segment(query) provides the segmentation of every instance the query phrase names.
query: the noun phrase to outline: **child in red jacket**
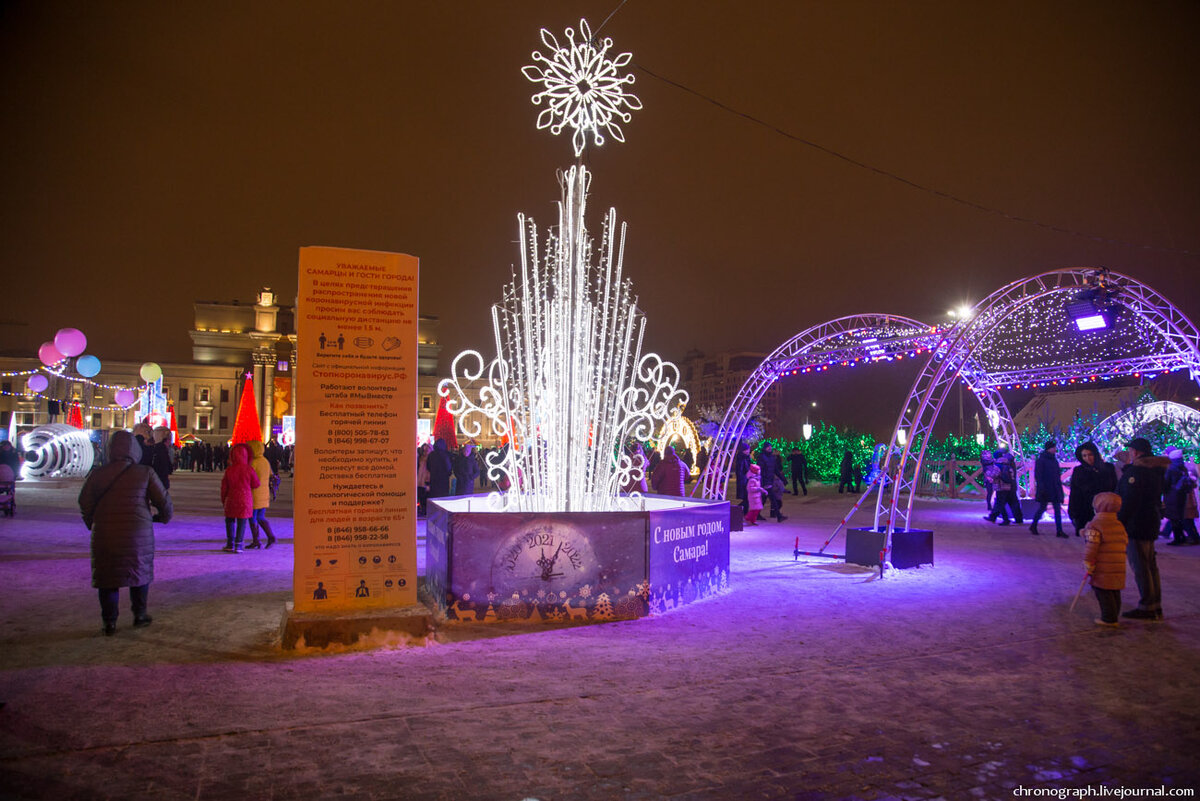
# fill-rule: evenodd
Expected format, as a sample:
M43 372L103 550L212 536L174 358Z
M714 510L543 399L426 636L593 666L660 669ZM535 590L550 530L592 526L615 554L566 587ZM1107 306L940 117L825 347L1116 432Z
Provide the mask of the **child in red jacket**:
M221 484L221 498L224 507L226 534L226 544L223 550L227 552L242 553L246 526L253 513L253 489L260 487L260 481L254 469L250 465L251 450L244 444L233 445L229 458L230 463L223 476ZM236 538L234 529L236 520Z

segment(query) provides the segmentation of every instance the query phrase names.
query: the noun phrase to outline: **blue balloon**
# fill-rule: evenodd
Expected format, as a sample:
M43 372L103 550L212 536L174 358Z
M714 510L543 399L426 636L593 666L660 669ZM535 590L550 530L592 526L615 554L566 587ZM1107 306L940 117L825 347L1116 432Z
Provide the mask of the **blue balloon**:
M82 376L90 378L98 374L101 370L101 362L97 357L90 355L82 355L76 361L76 370Z

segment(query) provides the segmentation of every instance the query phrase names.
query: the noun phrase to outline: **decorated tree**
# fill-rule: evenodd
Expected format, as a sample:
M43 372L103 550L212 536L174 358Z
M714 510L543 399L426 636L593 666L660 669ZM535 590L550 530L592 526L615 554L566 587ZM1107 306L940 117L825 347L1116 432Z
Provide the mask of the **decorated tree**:
M247 374L238 410L232 437L233 444L244 443L254 441L262 441L262 434L254 399L254 389L252 377Z
M454 417L447 408L448 399L444 395L440 401L432 429L432 440L443 439L451 450L457 449L458 445L456 433L456 423Z

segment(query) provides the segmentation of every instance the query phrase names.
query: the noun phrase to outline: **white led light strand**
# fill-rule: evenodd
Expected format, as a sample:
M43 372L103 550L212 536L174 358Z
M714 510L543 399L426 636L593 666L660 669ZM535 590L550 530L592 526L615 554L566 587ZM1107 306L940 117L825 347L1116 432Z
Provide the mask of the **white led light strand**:
M617 141L624 142L624 135L616 120L628 123L632 115L623 109L640 110L643 106L638 98L624 88L636 80L632 74L619 74L618 70L631 62L632 54L627 52L610 59L607 54L612 45L611 38L595 39L586 20L581 19L579 28L581 39L576 43L574 30L569 28L564 32L568 43L562 47L553 33L543 27L541 37L550 54L544 56L539 50L531 53L535 63L521 69L528 79L546 87L531 98L534 105L547 104L536 120L538 129L548 128L557 136L566 126L574 129L573 145L576 158L582 154L589 132L596 147L603 145L602 129Z
M636 506L638 495L620 496L622 488L643 477L643 468L624 453L624 444L631 439L647 440L687 403L687 393L679 389L679 368L654 354L641 354L645 321L623 271L624 224L618 225L614 209L606 215L597 263L593 264L593 243L583 222L589 175L586 169L578 165L560 176L562 192L557 229L548 234L545 255L539 254L534 222L520 215L521 268L504 289L501 302L493 307L493 330L497 355L485 371L483 358L477 351L466 351L455 358L449 377L438 388L465 437L479 436L485 425L509 446L488 456L489 479L508 483L511 491L491 494L493 508L508 511L609 511ZM477 401L468 395L469 387L481 382Z

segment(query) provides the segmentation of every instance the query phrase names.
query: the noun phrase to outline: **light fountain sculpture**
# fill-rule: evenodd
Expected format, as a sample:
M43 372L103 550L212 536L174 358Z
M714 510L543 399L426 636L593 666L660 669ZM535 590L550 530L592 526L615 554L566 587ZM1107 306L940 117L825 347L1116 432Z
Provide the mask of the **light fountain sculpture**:
M507 444L487 457L487 477L506 488L489 494L485 505L468 498L432 500L427 529L427 577L432 601L459 619L598 617L632 617L708 595L728 585L728 503L657 498L623 490L643 478L643 465L625 453L628 442L650 440L687 402L676 366L643 349L645 322L624 269L625 228L611 208L605 216L598 248L584 221L590 173L579 162L559 174L558 221L539 250L539 231L532 220L519 214L520 263L491 313L497 356L489 363L474 349L460 353L439 390L467 439L488 432ZM609 57L612 39L598 39L583 20L578 33L568 28L564 47L547 29L540 33L548 53L535 52L523 74L543 87L531 100L546 107L538 116L538 128L557 134L570 127L577 160L588 144L601 145L607 136L624 142L621 126L642 103L625 89L635 77L619 73L632 54ZM685 566L674 571L654 568L655 559Z

